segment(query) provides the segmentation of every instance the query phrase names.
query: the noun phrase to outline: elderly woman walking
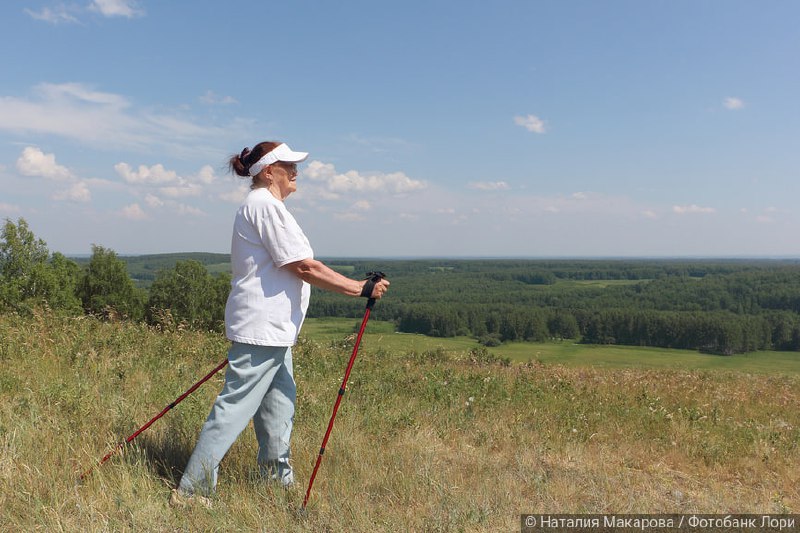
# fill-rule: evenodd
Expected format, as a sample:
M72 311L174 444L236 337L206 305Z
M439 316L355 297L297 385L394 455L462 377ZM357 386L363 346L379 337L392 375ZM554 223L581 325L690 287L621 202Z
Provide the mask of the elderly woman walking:
M236 213L231 244L232 284L225 310L226 337L231 341L224 386L215 401L177 489L172 494L173 503L181 504L189 496L205 497L215 492L219 463L252 418L259 447L256 460L263 475L287 487L295 481L290 460L290 440L295 409L296 389L293 374L291 347L295 344L308 307L311 285L355 297L381 298L390 285L387 280L377 281L369 295L369 284L341 275L314 258L313 251L304 233L284 204L284 200L297 189L297 164L307 159L308 153L293 151L286 143L262 142L230 158L231 172L251 179L251 190Z

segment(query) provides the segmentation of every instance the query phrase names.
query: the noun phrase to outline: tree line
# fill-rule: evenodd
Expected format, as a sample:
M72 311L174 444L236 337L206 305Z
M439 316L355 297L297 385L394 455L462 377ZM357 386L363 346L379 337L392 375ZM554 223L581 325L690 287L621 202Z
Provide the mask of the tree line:
M619 344L695 349L722 355L767 349L800 351L800 265L799 261L727 260L368 260L336 258L325 262L352 278L371 270L385 270L393 288L372 313L377 318L394 322L398 331L436 336L472 336L487 346L509 341L567 339L596 344ZM93 244L91 258L77 262L48 250L46 244L35 236L24 220L4 222L0 243L0 308L22 312L43 304L66 313L141 320L163 328L187 327L218 331L223 330L224 305L231 285L226 254L193 254L191 260L178 253L122 259L112 250ZM313 288L309 317L341 316L358 318L363 314L364 302Z
M148 290L137 287L130 276L126 264L113 250L93 244L91 258L83 266L59 253L50 254L45 242L35 236L24 219L20 218L16 223L6 219L0 238L0 309L25 313L40 305L71 315L88 314L107 319L144 320L153 325L164 328L186 327L217 331L223 330L224 307L230 286L230 276L227 272L211 275L199 261L189 260L176 262L174 267L158 270Z
M374 311L377 316L395 322L399 331L436 336L470 335L489 345L507 341L569 339L592 344L618 344L693 349L716 354L731 354L770 349L800 351L800 262L792 260L550 260L512 260L478 261L454 261L425 265L425 261L391 262L392 292ZM319 291L312 297L310 316L359 316L360 307L347 299ZM356 271L373 267L372 262L346 261Z

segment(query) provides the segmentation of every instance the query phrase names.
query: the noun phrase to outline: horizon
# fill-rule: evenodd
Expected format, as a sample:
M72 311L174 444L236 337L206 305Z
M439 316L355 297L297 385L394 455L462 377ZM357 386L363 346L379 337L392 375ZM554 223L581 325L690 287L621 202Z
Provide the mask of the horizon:
M298 189L286 202L319 256L467 257L800 257L800 209L800 158L795 143L800 136L797 1L701 3L691 1L587 3L502 1L492 4L448 1L393 4L356 2L267 4L242 1L192 4L146 0L39 0L0 5L0 42L9 54L0 91L0 219L26 219L34 233L55 249L90 253L89 242L130 254L168 253L175 249L228 249L235 210L247 193L249 182L226 174L227 158L263 140L277 139L311 155L299 168ZM250 20L294 21L258 33L241 29L242 13ZM273 67L251 51L262 49L268 37L271 57L288 58L300 68Z
M526 261L615 261L636 260L647 261L680 261L684 260L693 261L746 261L750 260L765 261L800 261L800 255L790 256L690 256L685 256L315 256L322 261L372 261L376 260L399 261L441 261L446 260L461 261L493 261L515 260ZM230 252L213 252L203 251L181 252L139 253L122 253L112 250L119 258L171 255L182 255L205 254L230 256ZM72 259L76 258L85 259L91 258L92 254L73 254L61 253L66 257Z

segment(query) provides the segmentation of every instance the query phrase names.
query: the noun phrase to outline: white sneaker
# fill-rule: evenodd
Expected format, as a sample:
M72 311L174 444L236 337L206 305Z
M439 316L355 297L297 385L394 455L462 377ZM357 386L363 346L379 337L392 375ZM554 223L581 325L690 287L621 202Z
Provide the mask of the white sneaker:
M270 480L279 482L283 488L288 489L292 487L294 482L293 470L288 459L282 458L281 459L273 460L261 464L260 467L261 475L265 478Z
M213 503L211 499L204 496L193 494L185 494L176 489L172 489L169 500L169 505L174 508L181 508L194 507L195 505L199 505L207 509L212 509Z

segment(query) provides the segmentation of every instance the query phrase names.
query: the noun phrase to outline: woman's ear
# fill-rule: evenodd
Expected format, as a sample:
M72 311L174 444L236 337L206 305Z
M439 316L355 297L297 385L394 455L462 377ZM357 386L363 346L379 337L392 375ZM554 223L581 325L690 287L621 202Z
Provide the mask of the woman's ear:
M271 185L273 176L272 176L270 167L266 167L258 174L258 181L264 185L268 187Z

